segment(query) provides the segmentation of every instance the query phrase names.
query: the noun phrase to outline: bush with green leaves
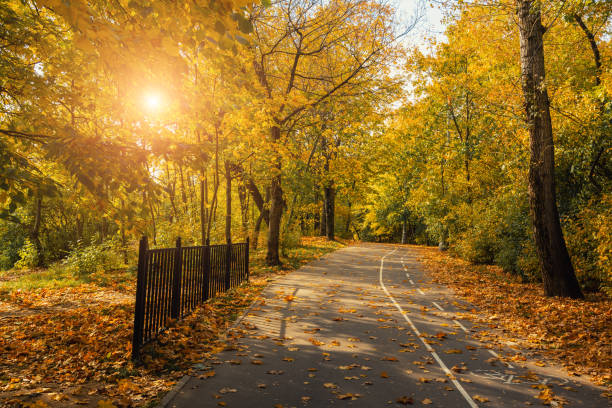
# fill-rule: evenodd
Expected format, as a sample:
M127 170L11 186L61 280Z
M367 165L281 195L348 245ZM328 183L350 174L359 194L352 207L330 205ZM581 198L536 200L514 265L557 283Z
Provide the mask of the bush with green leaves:
M122 262L121 255L116 248L118 248L110 242L100 244L82 245L77 246L62 263L64 265L69 268L74 272L81 275L88 275L98 272L115 270L125 266Z
M299 228L292 228L282 232L281 238L281 248L284 255L286 250L290 249L295 248L300 245L301 234L300 233Z
M23 245L19 250L19 259L14 265L15 268L20 269L31 268L37 266L38 257L38 253L34 244L28 239L26 239Z

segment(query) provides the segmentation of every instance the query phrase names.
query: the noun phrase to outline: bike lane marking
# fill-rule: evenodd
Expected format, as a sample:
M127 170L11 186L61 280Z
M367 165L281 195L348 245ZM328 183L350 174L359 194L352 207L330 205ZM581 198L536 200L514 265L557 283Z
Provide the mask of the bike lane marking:
M465 399L471 408L478 408L478 406L471 397L465 390L461 384L457 381L455 377L450 371L446 365L431 346L421 337L421 334L412 321L406 314L406 313L389 292L384 284L383 279L384 259L398 250L396 249L384 255L381 259L379 273L379 282L382 289L408 323L413 331L423 344L428 352L430 352L438 364L448 377L455 387Z

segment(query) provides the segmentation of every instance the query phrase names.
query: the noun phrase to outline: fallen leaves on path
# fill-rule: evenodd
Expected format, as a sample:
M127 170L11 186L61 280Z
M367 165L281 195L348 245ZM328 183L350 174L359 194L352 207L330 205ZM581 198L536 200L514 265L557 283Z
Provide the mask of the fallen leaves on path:
M496 340L505 342L510 340L522 349L544 352L549 358L560 360L570 374L587 374L599 385L612 385L612 304L612 300L601 295L589 294L585 300L546 297L540 284L527 284L519 282L514 276L504 273L499 267L486 265L475 265L434 249L414 246L435 282L451 286L458 295L480 309L484 313L480 314L456 302L457 307L464 309L463 318L470 318L490 329L502 329L510 332L502 340L496 332L481 333L491 341Z
M485 397L478 395L474 395L473 398L475 401L482 402L482 403L489 402L489 399Z
M410 405L414 404L414 401L412 397L403 396L399 398L398 398L396 402L400 404L407 405L411 404Z
M353 393L347 393L345 394L341 394L337 395L337 398L341 400L355 400L363 396L361 394Z
M239 331L227 332L231 324L253 301L265 286L269 277L286 272L343 245L317 238L305 238L301 247L290 250L284 269L263 266L264 253L253 252L250 284L238 287L198 308L189 316L177 322L143 349L143 365L134 365L130 359L133 317L134 281L108 288L86 283L78 287L17 291L0 293L0 373L0 406L19 407L30 405L38 407L60 407L82 405L105 407L128 407L149 405L166 392L183 376L193 371L194 364L201 362L203 358L226 348L228 343L244 334ZM210 370L197 375L204 380L216 374ZM295 297L287 297L286 301L296 301Z

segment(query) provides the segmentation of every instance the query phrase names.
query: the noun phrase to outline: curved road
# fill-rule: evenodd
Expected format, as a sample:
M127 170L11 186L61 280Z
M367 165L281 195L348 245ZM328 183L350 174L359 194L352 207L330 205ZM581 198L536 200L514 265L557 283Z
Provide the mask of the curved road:
M538 367L526 361L516 363L503 361L505 356L515 355L517 351L494 344L483 344L472 336L473 332L486 329L461 318L461 310L472 307L455 298L448 288L431 283L417 259L417 255L411 248L388 245L364 244L339 250L274 281L263 292L263 301L258 301L235 329L240 335L235 347L203 362L198 375L188 378L163 400L162 407L188 407L396 407L409 406L448 407L505 407L542 406L536 395L546 387L566 401L568 407L604 408L610 406L609 401L601 395L604 390L574 377L570 378L559 369Z

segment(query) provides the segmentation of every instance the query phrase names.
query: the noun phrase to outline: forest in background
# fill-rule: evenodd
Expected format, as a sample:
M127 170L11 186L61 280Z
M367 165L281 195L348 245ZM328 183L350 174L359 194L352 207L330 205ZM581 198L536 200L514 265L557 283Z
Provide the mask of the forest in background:
M472 262L493 263L529 282L541 280L541 268L533 235L528 188L530 148L521 83L520 31L514 2L453 3L446 6L446 37L426 39L426 47L412 48L405 44L421 14L418 8L412 21L399 21L393 5L383 1L261 1L193 2L177 8L158 1L40 1L0 1L0 103L0 203L0 269L50 270L58 276L86 275L135 267L136 241L145 234L154 247L171 246L179 235L186 245L250 238L254 246L267 246L267 264L279 264L283 250L295 246L303 235L439 245ZM610 2L543 2L544 51L554 139L557 205L565 239L576 275L584 291L612 291L611 92Z

